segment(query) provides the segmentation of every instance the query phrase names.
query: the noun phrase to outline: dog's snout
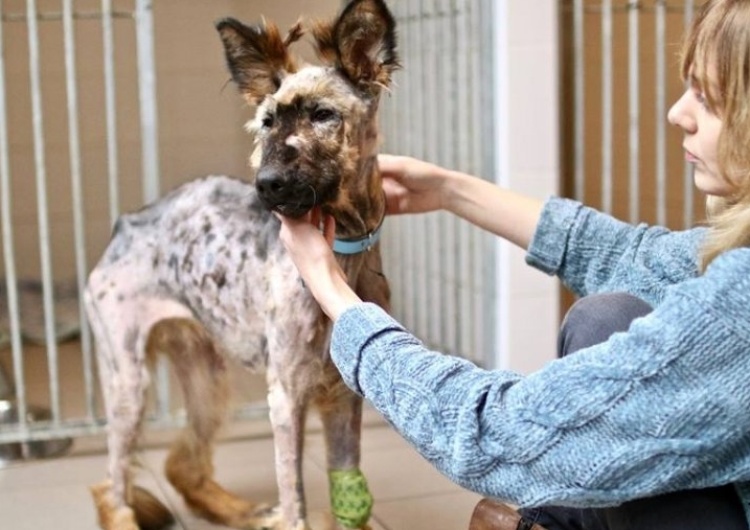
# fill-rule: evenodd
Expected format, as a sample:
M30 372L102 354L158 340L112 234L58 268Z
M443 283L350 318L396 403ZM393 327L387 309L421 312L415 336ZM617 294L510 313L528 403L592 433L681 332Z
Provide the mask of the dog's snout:
M291 217L298 217L308 212L316 203L316 199L320 196L304 176L296 169L290 168L267 166L259 170L256 176L255 186L259 199L265 207Z
M281 172L276 171L272 169L264 168L259 171L256 177L256 187L262 199L272 202L276 202L273 199L283 196L290 185L289 179Z

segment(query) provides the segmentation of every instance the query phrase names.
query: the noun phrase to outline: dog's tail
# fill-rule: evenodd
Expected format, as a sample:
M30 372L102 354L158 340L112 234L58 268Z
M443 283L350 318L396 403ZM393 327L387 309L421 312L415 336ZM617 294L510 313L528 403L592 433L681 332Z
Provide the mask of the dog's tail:
M132 499L131 506L134 512L137 523L141 530L161 530L172 525L175 520L173 515L165 505L147 490L138 486L134 486L132 492Z
M136 526L142 530L162 530L174 524L174 518L170 512L158 499L145 489L137 486L130 488L128 498L128 504L124 506L117 503L112 490L112 483L109 479L93 486L90 489L95 502L99 520L99 525L103 528L132 528Z

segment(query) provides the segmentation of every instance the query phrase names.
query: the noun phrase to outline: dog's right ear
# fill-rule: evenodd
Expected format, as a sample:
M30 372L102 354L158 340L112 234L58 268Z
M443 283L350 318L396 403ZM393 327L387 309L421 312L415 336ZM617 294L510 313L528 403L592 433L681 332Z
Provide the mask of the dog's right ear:
M248 102L258 105L269 94L276 92L285 76L296 71L296 66L288 50L288 46L299 39L304 32L299 22L291 28L286 38L282 39L277 26L263 21L260 25L249 27L232 18L225 18L216 22L216 28L219 33L223 43L228 67L233 79Z

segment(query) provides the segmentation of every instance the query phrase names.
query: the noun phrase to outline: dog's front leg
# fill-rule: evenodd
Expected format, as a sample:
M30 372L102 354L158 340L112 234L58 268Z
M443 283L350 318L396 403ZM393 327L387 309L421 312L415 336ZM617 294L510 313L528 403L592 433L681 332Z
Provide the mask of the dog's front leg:
M330 393L333 399L319 403L326 441L331 510L339 528L354 529L366 529L373 505L373 499L364 476L360 470L360 458L362 398L344 387Z
M275 464L279 494L280 507L283 523L283 530L307 530L305 501L302 471L302 457L305 420L307 407L306 396L297 395L269 371L269 390L268 399L270 411L270 418L273 430L275 451Z

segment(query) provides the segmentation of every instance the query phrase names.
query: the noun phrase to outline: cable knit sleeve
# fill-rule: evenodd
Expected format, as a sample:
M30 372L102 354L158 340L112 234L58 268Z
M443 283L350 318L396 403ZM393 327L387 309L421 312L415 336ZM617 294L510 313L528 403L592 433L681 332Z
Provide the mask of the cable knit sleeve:
M750 479L750 319L750 248L730 252L716 260L705 275L671 288L663 302L649 316L636 320L627 333L616 334L608 341L552 363L527 378L511 372L481 370L465 360L429 351L412 335L375 305L362 304L349 309L336 321L332 339L332 356L348 385L371 402L419 452L452 480L474 491L525 505L559 504L585 506L602 506L669 491L722 484Z
M549 274L557 275L575 294L584 295L600 292L622 291L631 293L653 304L660 302L667 287L697 275L697 248L705 232L704 228L675 232L659 227L650 227L643 224L635 226L622 222L568 199L552 198L546 203L526 257L527 263Z

